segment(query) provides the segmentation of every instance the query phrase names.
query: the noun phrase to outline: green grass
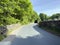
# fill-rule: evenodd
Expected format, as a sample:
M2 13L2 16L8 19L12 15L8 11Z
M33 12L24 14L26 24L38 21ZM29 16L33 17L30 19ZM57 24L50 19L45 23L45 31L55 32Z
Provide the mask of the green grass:
M4 35L0 35L0 41L1 41L6 37Z

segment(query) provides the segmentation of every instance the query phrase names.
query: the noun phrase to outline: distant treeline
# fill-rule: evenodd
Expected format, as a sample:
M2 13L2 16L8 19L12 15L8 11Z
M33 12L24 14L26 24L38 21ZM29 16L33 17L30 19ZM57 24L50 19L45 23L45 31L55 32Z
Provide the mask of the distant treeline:
M47 21L56 20L60 20L60 13L52 14L52 16L47 16L47 14L42 13L41 12L39 16L41 21Z

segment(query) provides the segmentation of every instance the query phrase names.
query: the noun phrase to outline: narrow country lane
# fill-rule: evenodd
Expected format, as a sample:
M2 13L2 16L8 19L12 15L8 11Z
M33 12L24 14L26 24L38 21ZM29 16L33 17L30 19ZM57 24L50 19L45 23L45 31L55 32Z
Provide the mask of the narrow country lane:
M60 45L60 37L58 37L45 31L44 30L39 28L37 25L38 24L27 24L29 25L25 25L20 28L20 29L13 31L11 35L10 35L5 39L1 42L0 41L0 45Z

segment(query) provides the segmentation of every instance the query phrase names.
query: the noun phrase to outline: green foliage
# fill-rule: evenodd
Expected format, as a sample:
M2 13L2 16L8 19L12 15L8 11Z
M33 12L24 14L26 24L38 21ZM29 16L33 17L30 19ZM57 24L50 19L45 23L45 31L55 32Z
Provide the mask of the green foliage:
M41 21L45 21L48 20L48 16L46 14L42 13L41 12L39 16L41 20Z
M60 13L53 14L53 15L48 17L46 14L40 13L40 15L39 16L42 22L39 22L39 26L43 28L44 30L44 27L47 31L47 28L49 32L50 31L59 35L60 33L60 24L59 26L60 22ZM55 20L56 19L58 20Z
M19 20L12 17L7 17L6 19L6 23L9 24L14 24L19 22Z
M19 20L14 18L10 16L5 17L7 16L2 16L0 19L1 20L0 25L7 25L19 22Z
M3 35L0 35L0 41L5 38Z
M43 28L45 28L53 32L60 34L60 27L59 23L60 25L60 20L56 20L58 21L47 21L39 22L39 26Z
M60 13L55 13L57 14L54 14L49 18L53 20L56 19L58 19L56 20L60 19Z
M32 5L30 1L31 0L0 0L0 22L1 20L0 25L9 24L17 23L18 22L26 24L30 22L32 22L38 18L38 14L37 16L36 12L34 12Z

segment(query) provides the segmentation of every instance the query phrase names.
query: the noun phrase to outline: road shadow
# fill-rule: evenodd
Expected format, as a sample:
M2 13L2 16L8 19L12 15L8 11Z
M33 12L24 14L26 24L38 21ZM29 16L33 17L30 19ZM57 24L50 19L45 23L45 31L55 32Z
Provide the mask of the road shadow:
M47 34L49 33L45 31L38 27L38 25L34 25L33 27L36 31L40 33L39 35L31 36L33 37L28 36L27 38L17 37L12 41L11 45L60 45L59 40L50 38L49 40L49 36L44 33L48 33ZM43 33L43 31L44 31L44 32Z
M43 34L48 33L48 32L38 26L38 24L37 24L33 26L34 29L41 34Z
M38 38L37 40L37 36L33 36L35 37L29 37L25 38L17 37L12 41L11 45L40 45L42 43Z
M0 42L0 45L60 45L59 43L55 42L54 43L50 41L48 42L46 42L46 39L44 42L44 38L39 38L38 36L40 35L38 35L31 37L24 38L15 36L16 35L11 35L8 37L12 37L9 39L7 37L7 40Z
M7 36L4 40L3 38L2 42L12 41L17 37L14 35L11 35Z
M20 36L13 35L7 36L9 37L5 39L8 39L3 41L4 42L11 42L5 45L60 45L59 40L55 39L51 39L47 38L50 36L46 35L43 35L46 33L42 31L38 26L39 25L34 25L33 27L36 31L40 33L39 35L29 36L27 38L23 38ZM22 34L21 33L21 35L22 35ZM3 45L3 44L2 43L2 45Z
M11 35L9 36L4 40L1 42L0 41L0 45L40 45L42 42L42 45L43 45L43 42L40 41L38 37L38 35L31 37L24 38L20 37L18 37L15 35Z

